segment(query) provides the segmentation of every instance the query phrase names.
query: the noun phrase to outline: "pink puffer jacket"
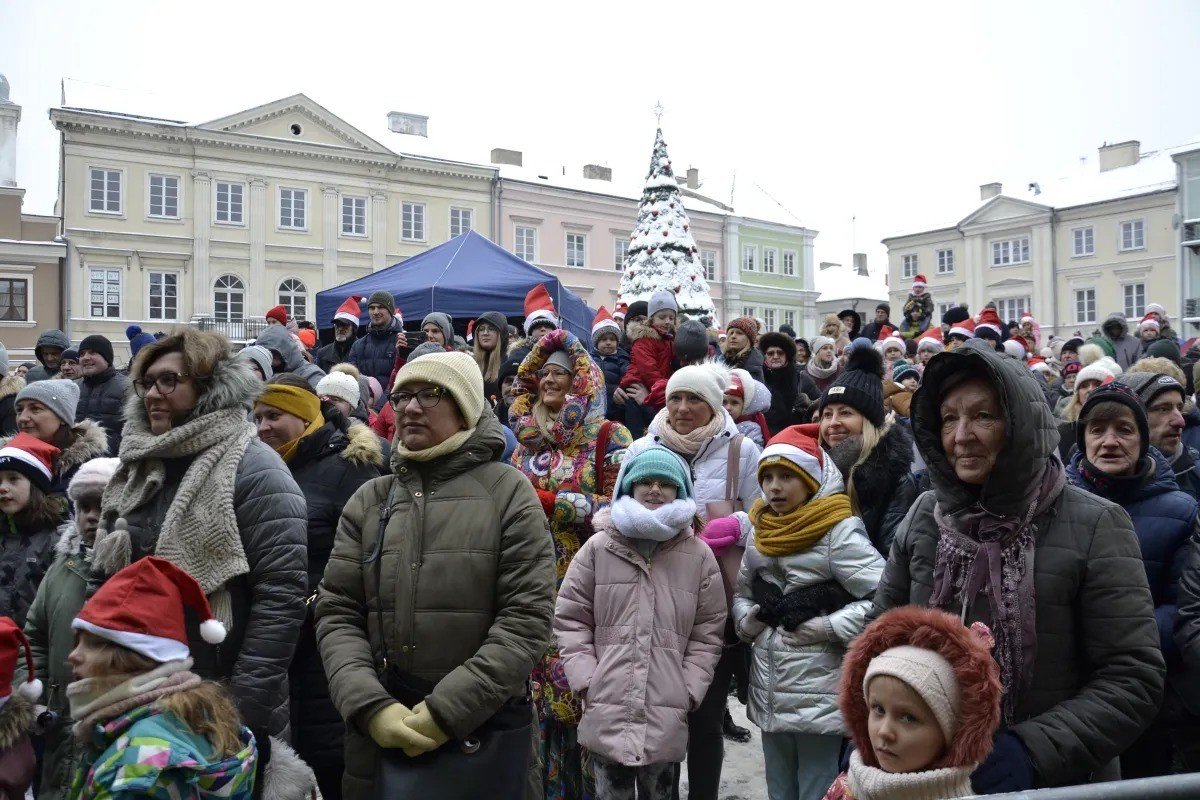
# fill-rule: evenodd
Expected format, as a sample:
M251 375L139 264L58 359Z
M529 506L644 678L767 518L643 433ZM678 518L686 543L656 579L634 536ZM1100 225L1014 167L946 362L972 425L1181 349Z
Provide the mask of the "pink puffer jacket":
M726 606L720 571L711 550L688 529L659 546L648 563L627 538L617 533L606 508L593 517L595 533L576 554L559 590L554 627L566 676L573 692L586 692L585 713L577 731L580 744L603 757L629 766L682 761L686 754L687 736L686 714L698 706L707 691L722 651Z

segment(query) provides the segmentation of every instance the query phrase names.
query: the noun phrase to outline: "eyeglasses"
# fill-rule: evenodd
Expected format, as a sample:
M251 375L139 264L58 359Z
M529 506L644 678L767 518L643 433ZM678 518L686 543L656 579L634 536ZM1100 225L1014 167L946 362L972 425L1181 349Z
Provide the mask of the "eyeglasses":
M572 373L558 368L544 368L536 372L537 379L541 380L549 377L560 378L570 378Z
M186 374L171 372L163 372L156 376L144 376L133 383L135 391L138 396L143 398L147 396L152 387L157 386L159 393L164 396L173 393L181 379L186 379L190 376Z
M448 391L442 387L429 387L416 392L398 391L391 394L388 398L394 410L399 411L404 410L415 396L421 408L430 409L436 406Z

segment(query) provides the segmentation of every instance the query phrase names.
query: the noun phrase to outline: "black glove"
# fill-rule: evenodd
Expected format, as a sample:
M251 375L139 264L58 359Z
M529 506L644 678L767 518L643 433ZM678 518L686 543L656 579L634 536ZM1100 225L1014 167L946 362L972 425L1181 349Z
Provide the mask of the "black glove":
M779 608L783 594L781 589L763 578L756 572L752 580L751 592L755 603L759 606L758 620L771 627L777 627L780 621Z
M994 737L993 749L988 757L972 774L971 779L973 790L980 795L1036 789L1036 773L1031 757L1019 737L1009 732L999 732Z

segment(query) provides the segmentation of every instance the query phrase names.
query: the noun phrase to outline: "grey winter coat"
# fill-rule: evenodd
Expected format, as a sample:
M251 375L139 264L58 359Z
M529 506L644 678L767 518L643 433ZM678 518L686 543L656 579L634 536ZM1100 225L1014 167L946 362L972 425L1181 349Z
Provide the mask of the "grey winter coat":
M1017 698L1015 723L1011 729L1031 756L1039 787L1086 782L1132 744L1155 717L1162 697L1165 669L1139 545L1128 514L1118 506L1067 484L1045 513L1033 520L1036 533L1034 568L1037 648L1029 691ZM876 595L873 615L902 604L928 605L932 594L940 533L933 514L936 504L952 512L978 505L1005 517L1026 511L1028 493L1056 452L1058 432L1039 387L1022 363L999 354L982 342L971 341L954 351L938 354L929 362L912 407L913 429L934 490L922 493L900 525ZM999 393L1008 436L986 484L978 491L959 481L940 444L940 389L949 377L965 371L984 377ZM987 600L980 594L966 611L966 621L990 622Z
M84 377L78 381L80 389L80 396L76 412L76 421L80 422L86 419L94 420L104 428L107 438L109 453L115 454L119 452L123 422L123 407L126 397L130 392L130 380L128 376L120 373L111 366L101 374L91 377Z
M253 343L278 354L284 365L283 369L276 372L291 372L304 379L315 389L321 378L325 376L325 372L305 359L303 347L284 326L273 325L266 328Z
M1115 359L1123 370L1128 370L1141 356L1141 341L1136 337L1129 335L1128 326L1125 315L1120 312L1114 312L1105 318L1102 327L1103 334L1111 343L1115 351Z
M869 598L880 578L885 562L869 538L861 519L852 516L840 521L810 549L775 558L759 552L752 539L747 546L740 568L733 605L734 626L740 633L743 621L755 604L751 585L756 574L786 593L835 580L851 595L860 599L829 615L827 620L836 640L794 647L783 641L783 631L768 626L753 641L747 716L766 733L790 732L847 736L838 703L838 686L842 660L848 644L863 629L871 603ZM843 480L833 460L826 455L820 489L814 499L844 492Z
M34 352L39 364L26 373L25 380L27 384L56 377L58 373L58 368L52 372L47 369L44 363L41 348L46 346L57 347L64 351L69 348L71 344L69 339L62 330L52 329L43 332L38 338L35 344Z
M195 672L205 678L227 681L246 726L275 735L287 730L289 715L289 692L287 674L305 615L307 579L306 529L307 519L305 500L287 466L270 446L255 438L250 441L233 478L233 505L250 572L226 583L231 596L233 625L222 644L213 646L201 638L197 620L188 619L188 639ZM166 460L167 476L157 495L125 516L131 541L131 563L156 551L158 533L190 460ZM261 383L244 363L228 359L218 362L208 390L201 395L192 414L199 416L222 409L242 408L249 412L253 400L261 391ZM131 394L125 409L127 431L149 429L143 401ZM104 576L93 574L94 590Z

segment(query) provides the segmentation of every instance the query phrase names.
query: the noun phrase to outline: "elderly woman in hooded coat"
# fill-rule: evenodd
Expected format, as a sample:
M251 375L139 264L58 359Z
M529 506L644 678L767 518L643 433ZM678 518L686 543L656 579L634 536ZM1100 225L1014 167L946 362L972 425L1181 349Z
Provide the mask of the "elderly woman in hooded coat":
M992 754L972 777L975 791L985 793L1072 784L1117 777L1116 759L1154 719L1163 693L1165 667L1138 540L1125 510L1068 483L1057 455L1058 432L1038 385L1023 364L995 352L986 342L971 341L956 350L936 355L928 364L913 404L913 428L934 489L920 496L900 526L875 598L875 613L906 604L944 608L969 622L982 621L992 627L1003 686L1002 723Z
M572 559L592 533L591 516L610 502L623 453L633 440L624 425L606 420L603 376L579 339L561 328L542 336L519 367L509 418L519 443L511 462L531 480L548 519L556 557L557 582L561 584ZM579 699L570 691L556 646L552 644L532 674L534 697L539 717L546 800L578 800L591 795L592 774L577 740L577 726L582 715Z

